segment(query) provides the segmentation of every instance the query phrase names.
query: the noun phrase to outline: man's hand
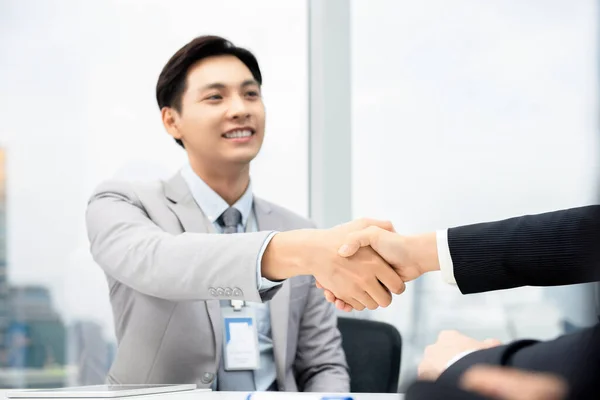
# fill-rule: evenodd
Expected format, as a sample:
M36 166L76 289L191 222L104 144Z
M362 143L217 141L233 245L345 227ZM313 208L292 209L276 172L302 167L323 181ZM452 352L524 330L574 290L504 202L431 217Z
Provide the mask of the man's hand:
M501 345L501 342L495 339L487 339L482 342L464 335L456 331L443 331L439 334L437 342L430 346L426 347L423 358L418 368L418 378L426 380L436 380L445 370L448 366L448 363L460 354L494 347Z
M566 398L567 392L567 387L566 382L557 376L549 374L526 372L510 368L495 367L487 366L475 366L466 371L463 375L460 382L460 387L465 390L472 391L491 398L501 400L561 400Z
M431 271L439 270L439 266L436 237L435 233L411 236L404 236L377 226L371 226L362 230L350 233L339 250L340 257L351 257L362 248L370 247L378 253L396 272L401 279L405 282L413 280L425 273ZM327 300L334 303L339 310L351 311L353 307L335 296L333 292L325 289L324 294ZM326 285L321 282L317 281L317 287L327 289Z
M362 310L366 307L373 310L379 307L387 307L391 302L391 293L400 294L405 290L404 282L392 268L372 249L367 247L346 258L339 256L338 249L345 243L345 239L352 233L374 225L383 230L393 231L393 226L387 221L361 219L324 230L310 229L282 232L275 235L267 247L262 260L262 277L273 280L280 280L299 275L312 275L334 296L357 310Z

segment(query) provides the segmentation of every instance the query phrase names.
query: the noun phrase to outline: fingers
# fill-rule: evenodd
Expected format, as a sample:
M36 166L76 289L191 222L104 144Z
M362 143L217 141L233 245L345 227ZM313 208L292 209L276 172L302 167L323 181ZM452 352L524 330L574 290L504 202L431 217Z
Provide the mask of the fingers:
M349 312L355 309L361 311L365 309L365 303L366 303L372 306L372 303L374 303L373 299L367 295L359 300L355 298L350 299L346 302L336 297L330 290L324 289L324 296L327 302L334 304L337 308L343 311ZM377 306L375 302L375 307Z
M316 283L317 287L324 290L324 296L326 300L327 301L334 304L336 308L342 311L346 312L350 312L354 309L353 308L350 304L348 304L341 300L336 298L334 294L330 291L328 290L323 288L321 284L317 282Z
M378 227L387 231L396 232L391 221L385 220L381 220L369 218L361 218L356 221L360 229L364 229L373 226Z
M419 380L429 381L433 381L437 379L437 375L432 372L433 370L432 366L428 363L424 361L420 363L418 367L417 376Z
M353 255L362 247L371 246L373 242L377 240L377 236L381 233L382 229L376 226L371 226L367 228L359 231L350 233L345 240L344 244L338 249L338 254L343 257L349 257Z
M440 331L437 338L437 342L453 342L460 339L465 338L467 338L467 336L463 334L456 330L450 329L448 330L444 330Z
M400 277L380 255L370 248L363 253L359 252L360 248L371 246L376 243L380 234L389 232L382 228L373 225L361 230L353 232L347 235L345 244L338 251L345 259L347 271L343 274L350 273L345 283L340 283L340 287L335 289L336 284L327 283L327 285L336 291L334 294L337 299L342 300L345 304L338 304L339 308L347 309L347 304L357 310L367 309L374 310L380 306L385 307L390 306L392 299L392 293L401 294L405 289L405 285ZM361 220L362 224L380 223L384 228L393 229L390 223L373 220ZM330 293L325 295L328 302L335 302ZM315 285L319 288L324 288L318 280ZM356 254L357 258L347 259L351 256Z
M369 304L363 303L368 309L373 310L377 309L379 306L383 307L387 307L391 304L392 298L390 291L385 287L376 279L368 285L365 289L366 290L365 294L373 301L373 304Z
M324 296L328 302L333 303L337 309L342 311L349 312L355 308L351 305L339 299L329 290L325 289L324 292ZM370 297L364 299L367 303L371 302L370 303L370 307L376 307L371 309L375 309L377 306L376 302L373 306L373 301ZM363 306L359 310L365 309L365 305L362 300L353 299L358 302ZM371 299L370 301L368 299Z
M364 283L359 286L364 290L354 295L353 299L361 303L365 307L371 310L376 310L379 306L386 307L390 305L392 300L391 293L400 294L404 292L405 288L405 284L393 270L388 267L381 268L377 273L376 279L370 280L368 284ZM330 291L326 289L316 280L316 287L324 290L324 296L328 302L333 303L339 299ZM347 309L345 302L338 308L343 309Z
M349 312L355 309L362 311L365 307L369 309L374 310L379 306L378 302L373 300L370 296L360 297L360 300L354 298L354 303L347 303L342 300L337 298L333 293L327 290L324 290L324 296L326 300L330 303L334 303L337 309L342 311ZM350 304L356 304L360 302L359 306L355 307Z
M372 272L374 272L376 279L369 284L366 288L367 291L380 306L385 307L390 306L392 299L391 293L400 294L404 291L405 285L403 281L396 271L377 253L371 249L363 250L371 253L374 263L371 268Z
M395 270L389 267L384 267L377 271L377 278L386 289L390 292L398 295L403 293L406 288L405 282L403 281Z
M514 369L485 366L477 366L468 370L461 379L460 386L464 389L476 392L486 396L501 400L560 400L565 398L567 391L567 387L564 381L558 377L548 374L525 372Z
M354 309L361 311L365 309L365 307L362 302L354 298L353 298L346 300L345 303L348 304Z
M335 302L336 307L342 311L347 312L351 312L353 309L351 305L345 303L341 300L336 300L336 304Z
M376 299L382 294L378 293L374 294L373 289L366 291L362 290L358 290L354 292L353 296L353 300L357 301L366 308L370 310L374 310L378 308L380 304Z
M324 291L324 295L327 301L334 304L336 308L342 311L349 312L353 310L352 306L339 299L336 298L331 291L330 291L326 289Z
M328 290L324 290L324 295L327 301L331 303L334 303L337 299L333 294L332 292Z
M502 345L502 343L500 340L491 338L488 338L483 341L484 344L489 347L494 347Z

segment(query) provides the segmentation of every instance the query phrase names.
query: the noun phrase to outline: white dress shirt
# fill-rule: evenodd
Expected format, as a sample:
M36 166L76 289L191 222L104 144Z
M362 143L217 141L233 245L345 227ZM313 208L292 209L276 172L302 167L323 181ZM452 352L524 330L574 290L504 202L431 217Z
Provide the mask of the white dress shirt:
M443 280L447 283L456 285L456 282L453 269L453 263L450 252L448 241L448 233L447 229L443 230L438 230L436 233L436 239L438 255L438 259Z
M268 303L255 303L247 302L248 306L254 308L257 324L260 358L260 368L254 371L254 379L256 390L261 391L266 391L276 379L276 370L271 333L270 313ZM211 188L199 177L195 173L187 163L182 169L182 175L188 186L195 201L218 233L222 233L223 229L217 221L221 214L229 207L228 203ZM242 214L242 224L238 225L238 232L256 232L258 228L255 214L252 219L250 216L253 212L253 196L251 183L244 194L232 207L236 208ZM273 282L261 276L261 260L267 245L275 233L274 231L267 239L263 245L257 261L257 276L258 290L263 290L274 287L282 282Z

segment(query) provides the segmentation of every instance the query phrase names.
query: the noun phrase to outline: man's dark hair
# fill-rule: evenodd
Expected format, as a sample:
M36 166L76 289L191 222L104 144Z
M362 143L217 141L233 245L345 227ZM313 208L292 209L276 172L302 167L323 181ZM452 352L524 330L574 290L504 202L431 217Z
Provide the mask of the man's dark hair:
M197 62L207 57L225 55L231 55L236 57L249 68L255 80L261 85L262 83L262 77L257 60L251 52L241 47L237 47L229 41L221 37L217 36L206 35L197 37L177 51L169 60L163 68L159 76L156 88L156 96L159 108L170 107L181 113L181 101L186 89L188 70ZM180 146L185 147L180 139L175 139Z

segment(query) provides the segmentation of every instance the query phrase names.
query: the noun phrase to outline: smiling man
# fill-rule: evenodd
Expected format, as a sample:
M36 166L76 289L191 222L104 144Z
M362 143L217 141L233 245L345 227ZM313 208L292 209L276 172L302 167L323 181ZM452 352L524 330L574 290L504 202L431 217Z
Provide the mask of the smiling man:
M349 392L349 377L334 310L315 286L315 277L362 308L389 305L391 292L401 293L404 283L371 248L364 248L352 261L337 256L337 249L347 234L373 224L391 229L385 222L360 220L328 230L316 231L310 221L253 195L249 169L263 142L265 127L265 108L261 95L262 76L255 56L220 37L202 35L184 46L167 62L158 79L156 94L165 129L186 152L189 161L171 180L146 184L111 181L101 184L91 198L87 212L87 225L92 255L107 275L119 349L107 380L114 384L158 384L191 383L221 391L294 391Z

